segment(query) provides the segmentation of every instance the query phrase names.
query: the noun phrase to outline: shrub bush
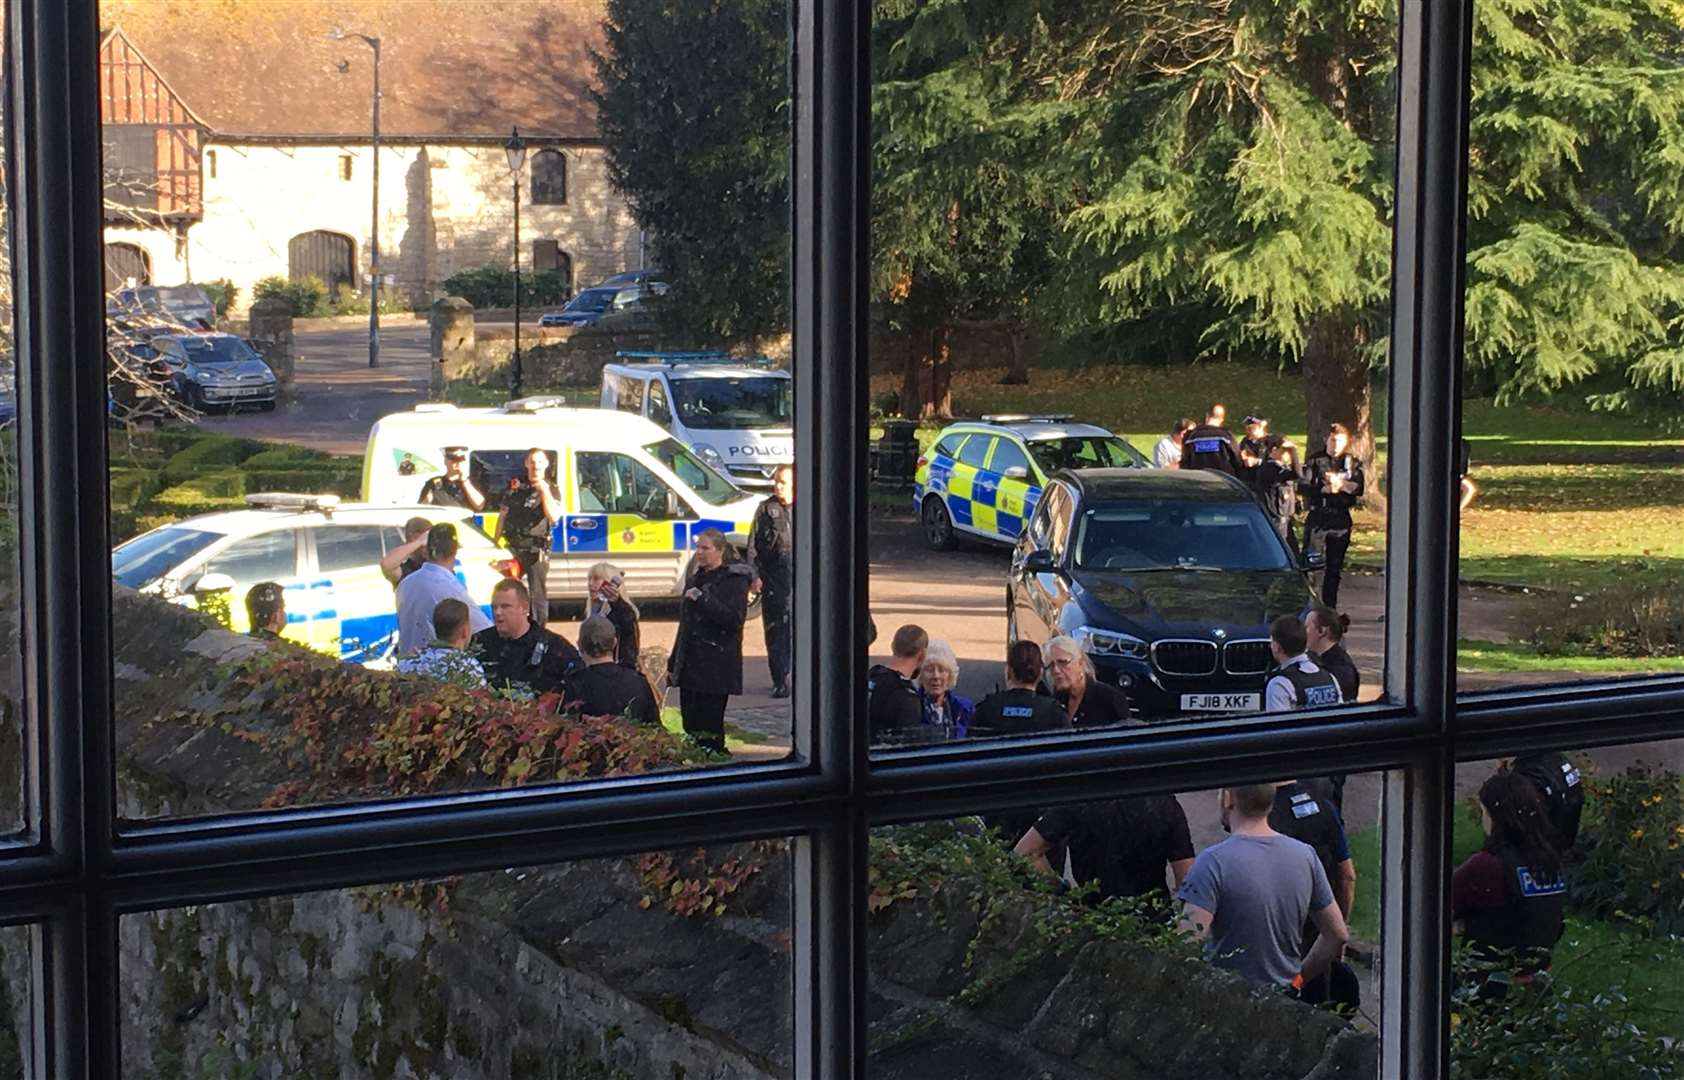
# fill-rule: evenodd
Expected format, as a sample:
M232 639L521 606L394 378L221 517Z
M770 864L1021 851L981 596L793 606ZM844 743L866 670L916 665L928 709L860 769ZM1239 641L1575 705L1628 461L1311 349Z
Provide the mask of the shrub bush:
M241 463L246 470L284 468L294 468L334 461L330 455L304 447L289 445L275 445L243 459Z
M367 295L356 292L349 284L342 283L338 287L331 303L333 315L367 315L371 309Z
M1538 599L1533 610L1531 641L1546 655L1592 655L1630 657L1684 656L1684 591L1655 589L1644 584L1616 585L1593 593L1573 596L1564 600L1560 595Z
M110 469L109 493L111 506L114 512L120 510L133 510L155 496L165 486L161 470L115 466Z
M153 509L172 511L183 517L245 507L244 498L247 490L245 474L229 470L204 474L160 491L150 504Z
M1570 901L1575 910L1600 919L1635 922L1669 933L1684 933L1684 805L1684 777L1675 771L1638 765L1610 777L1589 779L1583 833L1584 861L1572 872Z
M459 271L444 280L443 289L447 295L461 296L476 308L500 308L512 306L514 294L514 274L511 268L494 266L480 266ZM549 270L521 275L521 290L522 304L537 307L562 303L567 297L567 283L560 271Z
M319 276L309 275L293 282L278 276L267 277L257 282L253 289L253 300L279 298L288 304L294 317L318 316L327 313L329 296L326 283Z
M236 465L263 449L263 444L255 441L216 435L202 435L173 454L164 468L164 479L171 484L178 484L197 476L208 469Z
M219 320L225 317L238 296L238 287L227 278L213 281L196 283L212 301Z
M248 492L282 492L306 494L337 494L343 499L354 499L359 496L361 487L361 463L352 461L325 463L308 466L292 466L254 469L245 464L241 466Z

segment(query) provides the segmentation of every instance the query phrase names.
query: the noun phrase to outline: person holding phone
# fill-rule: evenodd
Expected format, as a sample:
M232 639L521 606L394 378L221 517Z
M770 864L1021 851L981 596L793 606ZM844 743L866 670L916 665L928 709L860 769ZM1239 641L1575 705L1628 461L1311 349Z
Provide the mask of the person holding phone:
M473 483L466 470L468 448L461 446L444 447L445 471L443 475L430 478L421 488L420 501L424 504L464 508L480 512L486 508L486 498Z
M1325 560L1321 599L1330 608L1338 611L1338 595L1346 554L1349 547L1353 522L1351 511L1365 493L1365 474L1361 460L1350 452L1351 437L1349 428L1339 422L1329 426L1324 450L1312 455L1305 464L1305 487L1308 509L1305 525L1307 550L1320 550Z
M617 663L640 670L640 610L624 593L624 574L616 565L601 561L588 570L586 618L600 616L608 619L616 631L617 643L615 658Z

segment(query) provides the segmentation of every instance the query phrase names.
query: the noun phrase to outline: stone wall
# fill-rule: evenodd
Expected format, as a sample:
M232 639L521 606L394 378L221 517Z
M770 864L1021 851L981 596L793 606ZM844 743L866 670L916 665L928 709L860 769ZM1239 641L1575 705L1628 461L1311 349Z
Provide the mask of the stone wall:
M635 858L493 872L422 886L364 888L127 916L120 929L125 1076L198 1077L215 1061L250 1061L258 1077L566 1077L572 1080L757 1080L790 1076L790 860L778 853L731 900L724 916L684 917L641 903L644 889ZM1026 900L979 919L961 870L928 900L897 900L870 922L872 1074L880 1080L1049 1078L1327 1080L1376 1074L1377 1041L1324 1012L1251 989L1225 973L1123 942L1091 940L1059 953L1023 953L1031 921L1047 915ZM245 702L225 700L223 665L266 646L215 628L198 614L118 589L114 622L120 811L127 816L198 813L260 803L293 767L238 736L267 722ZM0 965L11 1002L23 1002L24 959L0 937ZM228 725L194 723L183 710L221 709ZM710 852L715 863L748 853L738 847Z

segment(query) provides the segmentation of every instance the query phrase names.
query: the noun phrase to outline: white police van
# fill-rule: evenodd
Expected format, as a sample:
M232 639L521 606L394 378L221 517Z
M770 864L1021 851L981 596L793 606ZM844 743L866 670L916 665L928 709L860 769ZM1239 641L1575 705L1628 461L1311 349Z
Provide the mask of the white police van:
M603 368L601 407L643 416L663 428L742 488L769 492L777 465L793 463L792 376L765 357L733 358L722 352L619 352L618 361Z
M412 411L384 416L371 429L365 460L362 497L369 503L416 504L426 480L444 472L444 447L461 446L468 450L468 477L489 502L476 519L487 535L496 537L497 501L514 480L525 475L525 460L532 447L550 452L564 512L553 532L548 593L553 599L583 598L590 566L609 559L624 571L626 592L636 597L677 597L687 569L697 533L717 527L741 549L762 497L746 493L691 450L649 420L619 412L565 407L558 398L536 397L487 408L460 408L447 404L422 404Z
M381 666L391 660L398 639L395 591L379 569L382 557L404 543L403 525L414 516L456 524L461 545L455 571L472 598L489 614L490 596L508 556L475 527L470 511L415 505L373 506L341 503L335 495L274 494L248 495L247 509L202 515L161 526L116 547L112 555L113 577L119 584L193 608L209 592L226 592L234 631L250 630L243 597L253 585L270 580L282 586L287 615L283 637L356 663Z

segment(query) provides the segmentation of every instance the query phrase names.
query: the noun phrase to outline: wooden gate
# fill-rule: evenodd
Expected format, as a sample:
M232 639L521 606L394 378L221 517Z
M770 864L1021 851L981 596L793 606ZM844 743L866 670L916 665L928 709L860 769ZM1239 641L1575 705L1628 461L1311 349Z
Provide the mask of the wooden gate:
M125 242L110 242L105 245L104 253L105 271L105 291L109 293L129 285L131 278L134 285L146 285L151 283L149 258L145 250L137 245Z
M357 289L353 243L349 237L327 231L318 230L294 236L289 242L289 278L294 281L313 275L318 277L327 285L329 298L337 296L340 284L350 286L353 290Z

